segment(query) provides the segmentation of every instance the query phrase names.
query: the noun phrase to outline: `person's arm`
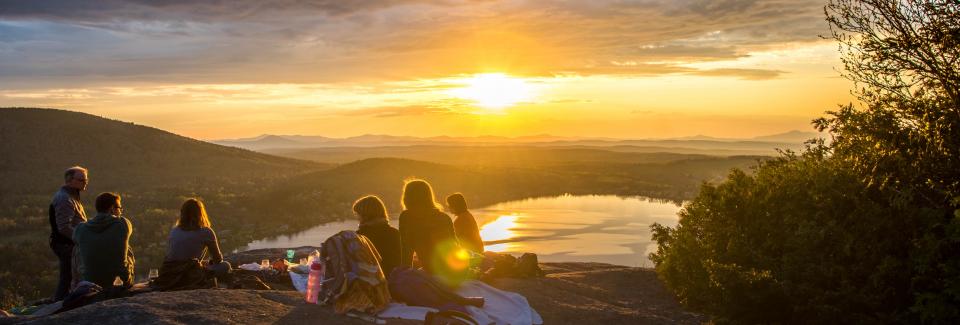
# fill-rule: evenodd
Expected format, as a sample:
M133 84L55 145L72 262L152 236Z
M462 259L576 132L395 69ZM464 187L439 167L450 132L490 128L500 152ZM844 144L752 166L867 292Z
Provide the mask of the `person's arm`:
M55 219L58 232L62 235L72 240L73 240L73 236L76 226L71 223L76 213L75 209L71 201L61 197L53 202L54 207Z
M121 268L120 273L120 277L125 283L125 285L132 285L134 280L133 275L135 264L135 260L132 248L129 244L133 229L132 223L128 219L124 218L123 219L126 230L123 240L123 244L126 249L124 258L125 260L124 267Z
M402 212L399 221L400 240L401 244L400 259L400 265L410 267L412 266L413 254L413 235L412 230L404 217Z
M214 231L210 228L205 228L208 230L209 238L205 242L206 247L208 252L210 256L210 265L218 264L223 261L223 256L218 244L218 240Z

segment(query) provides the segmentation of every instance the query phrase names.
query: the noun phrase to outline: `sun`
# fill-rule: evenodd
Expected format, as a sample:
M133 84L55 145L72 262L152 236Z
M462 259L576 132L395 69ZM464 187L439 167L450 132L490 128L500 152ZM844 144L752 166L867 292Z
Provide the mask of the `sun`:
M500 110L504 108L512 106L520 102L528 100L533 97L533 92L531 87L522 79L513 77L500 73L486 73L475 75L471 78L459 80L457 83L462 83L464 87L451 90L452 95L459 98L473 101L480 107L492 110Z

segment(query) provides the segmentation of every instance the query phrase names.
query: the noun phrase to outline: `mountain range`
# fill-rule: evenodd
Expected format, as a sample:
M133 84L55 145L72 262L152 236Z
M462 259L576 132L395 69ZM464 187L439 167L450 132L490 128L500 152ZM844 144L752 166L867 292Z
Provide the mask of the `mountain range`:
M794 130L788 132L745 139L721 138L700 135L688 137L660 139L622 139L598 137L566 137L547 135L537 135L517 137L484 136L472 137L453 137L449 136L423 137L380 135L371 134L342 138L318 136L265 134L257 137L232 139L211 140L212 143L258 151L285 149L353 147L431 146L506 146L513 145L555 147L573 147L578 146L601 147L621 147L626 146L660 148L664 152L689 153L691 149L713 151L721 154L725 150L737 151L729 154L757 154L760 150L772 155L774 148L795 149L802 148L803 141L823 136L819 133Z

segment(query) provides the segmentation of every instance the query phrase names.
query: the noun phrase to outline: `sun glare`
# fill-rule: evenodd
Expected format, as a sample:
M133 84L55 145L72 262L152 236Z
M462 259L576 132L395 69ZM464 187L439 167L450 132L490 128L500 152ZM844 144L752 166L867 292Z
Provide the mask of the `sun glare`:
M533 95L532 88L521 79L513 77L500 73L475 74L472 78L457 81L465 86L451 91L452 95L459 98L473 101L480 107L493 110L498 110L515 105L520 102L531 99Z

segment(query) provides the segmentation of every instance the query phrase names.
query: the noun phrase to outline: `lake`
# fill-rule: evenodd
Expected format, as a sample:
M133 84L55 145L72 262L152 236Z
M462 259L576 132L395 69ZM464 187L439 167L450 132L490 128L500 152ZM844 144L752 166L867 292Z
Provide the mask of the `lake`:
M652 267L646 255L656 250L656 244L651 240L649 226L654 222L675 227L678 219L677 214L680 208L673 203L638 197L623 197L608 195L589 195L583 196L565 195L556 197L537 198L506 202L471 210L481 228L481 237L485 240L487 250L517 255L527 252L537 253L540 262L598 262L622 265ZM344 229L356 229L357 221L344 221L325 224L294 234L255 241L249 244L245 249L294 247L311 245L317 246L330 236ZM395 214L391 223L396 226Z

